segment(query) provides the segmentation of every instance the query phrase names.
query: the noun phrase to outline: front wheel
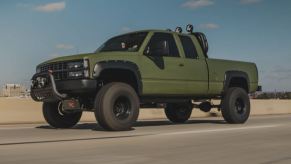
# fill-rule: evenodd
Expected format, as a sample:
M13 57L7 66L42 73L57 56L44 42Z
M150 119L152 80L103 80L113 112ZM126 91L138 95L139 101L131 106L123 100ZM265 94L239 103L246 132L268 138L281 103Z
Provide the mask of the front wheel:
M115 83L110 83L102 87L99 91L96 97L95 102L95 116L100 126L107 130L113 131L117 131L130 130L133 125L136 121L138 117L139 113L139 99L134 89L129 85L124 83L114 82Z
M244 123L248 120L250 113L250 101L247 92L241 88L233 87L234 88L229 88L223 100L222 101L222 114L226 122L233 124L239 124Z
M190 117L192 112L192 105L187 103L183 104L167 104L166 108L164 110L167 117L171 122L176 123L183 123L187 121Z
M79 111L70 113L63 111L61 102L46 102L44 103L43 104L43 115L45 119L49 125L55 128L70 128L76 125L79 121L82 115L82 111Z

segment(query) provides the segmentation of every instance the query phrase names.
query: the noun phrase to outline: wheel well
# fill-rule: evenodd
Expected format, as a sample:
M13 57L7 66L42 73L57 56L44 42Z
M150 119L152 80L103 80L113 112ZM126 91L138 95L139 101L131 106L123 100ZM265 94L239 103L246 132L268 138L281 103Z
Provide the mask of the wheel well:
M228 88L235 87L239 87L243 89L248 93L249 91L248 83L246 79L243 77L232 77L234 78L230 78L232 79L230 80Z
M126 83L133 87L138 94L140 93L140 87L138 83L138 80L134 72L126 69L106 69L101 72L100 75L97 80L100 81L101 81L105 84L112 82L121 82Z

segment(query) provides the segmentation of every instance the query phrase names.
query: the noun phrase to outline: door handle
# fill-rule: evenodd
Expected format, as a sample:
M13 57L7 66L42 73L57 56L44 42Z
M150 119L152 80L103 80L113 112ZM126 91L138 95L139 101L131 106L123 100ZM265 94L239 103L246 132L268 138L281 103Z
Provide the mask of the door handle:
M179 66L182 67L185 65L182 63L180 63Z

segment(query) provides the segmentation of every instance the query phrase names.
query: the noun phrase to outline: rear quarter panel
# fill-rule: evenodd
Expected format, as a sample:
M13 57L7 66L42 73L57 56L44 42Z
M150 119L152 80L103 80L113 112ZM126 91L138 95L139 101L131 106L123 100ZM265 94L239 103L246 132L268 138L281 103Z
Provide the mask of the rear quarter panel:
M216 59L206 59L208 64L209 70L209 92L207 93L215 95L220 94L223 90L225 79L225 73L228 71L239 71L244 72L248 75L249 81L249 91L251 92L255 92L258 86L258 73L256 65L254 63L237 61L226 60Z

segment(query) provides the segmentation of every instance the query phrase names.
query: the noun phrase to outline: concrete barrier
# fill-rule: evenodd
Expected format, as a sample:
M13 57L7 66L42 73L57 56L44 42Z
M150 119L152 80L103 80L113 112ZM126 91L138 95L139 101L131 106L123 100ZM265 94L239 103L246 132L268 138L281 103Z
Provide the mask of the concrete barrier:
M30 99L26 98L0 98L0 124L4 124L27 123L45 123L44 119L42 115L42 103L35 102ZM259 115L280 114L291 114L291 100L251 100L251 115ZM139 119L159 119L166 118L162 109L141 109ZM214 109L209 113L204 113L197 109L193 109L192 117L200 117L217 116L221 116L220 112ZM85 112L82 117L82 121L95 121L94 113L89 112ZM219 103L219 101L214 101L215 105Z

